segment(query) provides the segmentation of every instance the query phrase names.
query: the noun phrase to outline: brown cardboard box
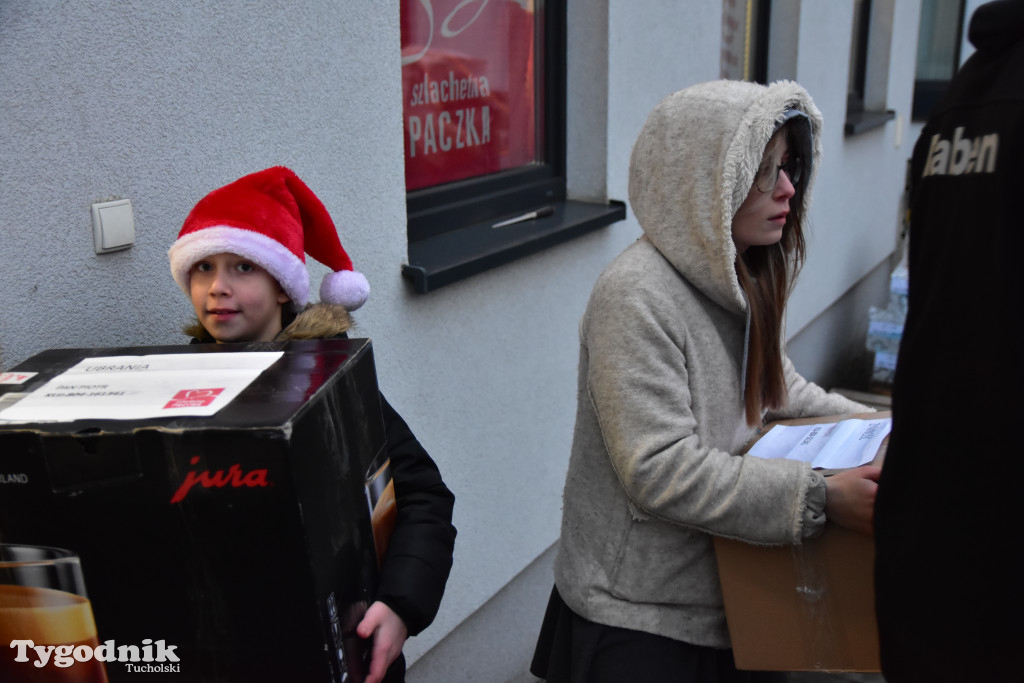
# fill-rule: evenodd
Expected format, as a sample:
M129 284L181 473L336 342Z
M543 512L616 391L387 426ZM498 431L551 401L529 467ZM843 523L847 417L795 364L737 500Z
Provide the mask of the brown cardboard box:
M727 620L737 668L747 670L880 672L878 637L874 605L874 538L827 522L823 535L799 546L763 547L718 537L714 539ZM796 425L835 421L843 418L889 416L886 412L782 421L778 423ZM884 452L884 444L873 464L880 465Z

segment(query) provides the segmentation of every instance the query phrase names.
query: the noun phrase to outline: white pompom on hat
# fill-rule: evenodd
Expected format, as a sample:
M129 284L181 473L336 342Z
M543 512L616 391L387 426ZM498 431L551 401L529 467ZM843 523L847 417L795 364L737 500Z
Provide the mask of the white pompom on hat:
M190 294L190 271L196 262L218 253L233 253L248 259L263 268L275 278L297 309L309 302L309 275L305 266L305 253L334 271L323 278L320 289L320 300L326 303L339 304L350 310L358 309L368 298L369 285L365 277L353 269L352 261L343 248L333 221L321 201L292 170L281 166L276 166L243 177L210 193L198 202L186 219L177 239L168 252L172 274L178 285L186 294Z

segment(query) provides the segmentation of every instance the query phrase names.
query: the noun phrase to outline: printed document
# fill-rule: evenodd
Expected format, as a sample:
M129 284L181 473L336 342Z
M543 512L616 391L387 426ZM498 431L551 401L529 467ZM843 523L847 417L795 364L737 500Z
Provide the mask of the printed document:
M873 460L882 442L891 430L891 417L875 419L848 419L837 422L795 426L791 425L775 425L757 441L749 451L749 455L765 458L784 458L807 462L817 469L840 469L860 466Z

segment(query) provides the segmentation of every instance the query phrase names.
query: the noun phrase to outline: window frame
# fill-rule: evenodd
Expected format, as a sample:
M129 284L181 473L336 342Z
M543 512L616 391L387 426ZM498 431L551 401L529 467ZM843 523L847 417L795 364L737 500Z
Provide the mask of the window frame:
M759 0L757 8L756 30L757 34L757 44L753 58L752 72L751 76L754 82L766 85L768 84L768 67L771 32L772 0Z
M953 63L953 73L947 79L917 79L916 74L916 66L911 112L911 120L917 122L926 121L934 108L946 93L953 76L960 67L962 43L967 17L967 0L958 0L959 4L957 26L954 38Z
M417 293L425 293L555 245L595 229L625 218L625 203L612 200L605 204L568 200L566 191L567 25L567 0L537 0L543 11L543 87L538 93L543 103L544 139L539 163L406 192L407 213L408 263L402 264L402 273ZM495 229L494 223L550 207L550 215Z
M884 106L884 86L887 82L892 38L891 31L891 22L880 21L875 12L892 13L894 9L894 0L862 0L858 35L850 37L857 50L851 57L850 68L853 72L853 88L847 90L847 107L844 125L844 136L850 137L879 128L895 118L895 111ZM872 83L872 96L868 90L869 78ZM883 26L889 24L889 32L882 32Z
M744 33L753 36L754 48L749 55L749 59L743 62L742 79L761 84L767 84L769 80L769 61L771 37L771 24L773 5L772 0L744 0L749 5L753 3L752 19L753 29L748 25L744 25ZM721 63L719 69L721 78L736 78ZM725 2L723 2L723 14L725 11Z
M861 0L859 23L859 33L851 38L856 47L850 66L853 76L853 92L847 91L847 115L861 113L865 110L865 91L867 72L867 58L869 43L871 18L872 0Z

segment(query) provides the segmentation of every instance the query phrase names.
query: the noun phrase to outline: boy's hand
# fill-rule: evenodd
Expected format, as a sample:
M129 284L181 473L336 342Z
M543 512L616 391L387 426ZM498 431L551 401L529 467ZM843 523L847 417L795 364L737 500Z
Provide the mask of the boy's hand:
M388 668L401 652L408 635L407 627L400 617L384 603L378 601L372 604L357 627L357 634L362 638L374 637L370 668L364 683L380 683L386 673Z

